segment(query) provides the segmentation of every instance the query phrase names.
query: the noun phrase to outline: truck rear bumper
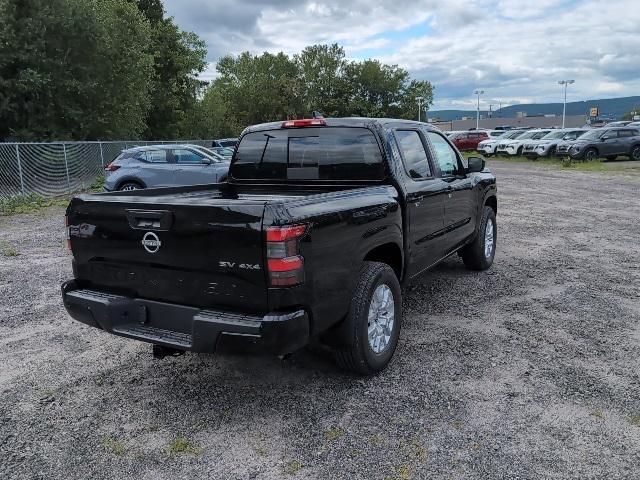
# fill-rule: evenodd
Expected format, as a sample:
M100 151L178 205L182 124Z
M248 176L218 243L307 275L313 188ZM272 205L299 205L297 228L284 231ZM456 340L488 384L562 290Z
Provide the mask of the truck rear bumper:
M62 294L64 306L71 317L78 321L113 334L168 347L196 352L213 353L219 338L223 335L247 337L247 339L259 343L269 350L280 354L289 353L307 344L309 339L309 318L305 311L281 312L258 316L216 310L212 310L122 296L79 287L74 279L62 284Z

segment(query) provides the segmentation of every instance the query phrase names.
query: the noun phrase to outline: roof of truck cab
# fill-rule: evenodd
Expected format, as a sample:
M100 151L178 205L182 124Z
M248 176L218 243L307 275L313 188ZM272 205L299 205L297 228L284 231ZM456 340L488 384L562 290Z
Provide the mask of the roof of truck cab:
M368 128L375 125L385 126L390 124L399 125L397 124L415 125L419 125L433 131L441 132L439 129L427 123L411 120L387 118L351 117L342 117L340 118L323 118L327 127L361 127ZM258 124L247 127L242 133L242 135L253 132L267 130L280 129L285 120ZM303 128L322 128L320 127L300 127Z

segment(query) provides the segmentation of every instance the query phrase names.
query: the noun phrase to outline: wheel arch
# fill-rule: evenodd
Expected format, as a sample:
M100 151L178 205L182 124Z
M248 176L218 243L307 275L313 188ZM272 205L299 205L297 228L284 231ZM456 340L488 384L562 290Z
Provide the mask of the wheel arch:
M484 202L484 206L488 206L493 209L495 215L496 214L497 216L497 198L495 195L491 195L487 197L486 197Z
M396 274L398 281L402 281L404 270L404 255L401 246L395 242L387 242L371 248L366 252L361 261L372 261L384 263L390 266Z
M134 177L126 177L124 178L119 180L115 187L115 190L120 190L120 189L124 184L129 183L134 183L138 184L143 188L147 188L147 185L143 181L138 178Z

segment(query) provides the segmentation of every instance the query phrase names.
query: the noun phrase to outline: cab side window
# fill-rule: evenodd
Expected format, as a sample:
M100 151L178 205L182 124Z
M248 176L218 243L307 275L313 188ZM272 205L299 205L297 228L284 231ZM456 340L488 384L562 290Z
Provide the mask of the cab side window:
M402 155L406 169L410 177L414 179L422 179L431 177L432 173L426 151L419 132L414 130L396 130L395 133L396 140Z
M427 135L433 147L436 162L438 165L441 172L442 176L453 175L457 174L459 170L458 159L456 152L453 149L442 136L434 132L428 132Z

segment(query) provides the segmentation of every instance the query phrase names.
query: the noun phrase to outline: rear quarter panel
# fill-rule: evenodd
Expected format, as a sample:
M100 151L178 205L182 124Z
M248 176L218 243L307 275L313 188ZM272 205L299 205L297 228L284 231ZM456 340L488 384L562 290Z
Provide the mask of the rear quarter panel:
M305 286L288 289L270 289L269 302L271 310L277 311L280 307L299 305L311 312L312 322L312 333L322 332L342 319L347 313L362 262L367 253L377 246L394 242L402 252L402 218L397 191L394 187L386 185L337 192L306 197L304 200L268 205L265 213L264 226L282 224L308 224L309 228L301 244L301 251L305 261Z

